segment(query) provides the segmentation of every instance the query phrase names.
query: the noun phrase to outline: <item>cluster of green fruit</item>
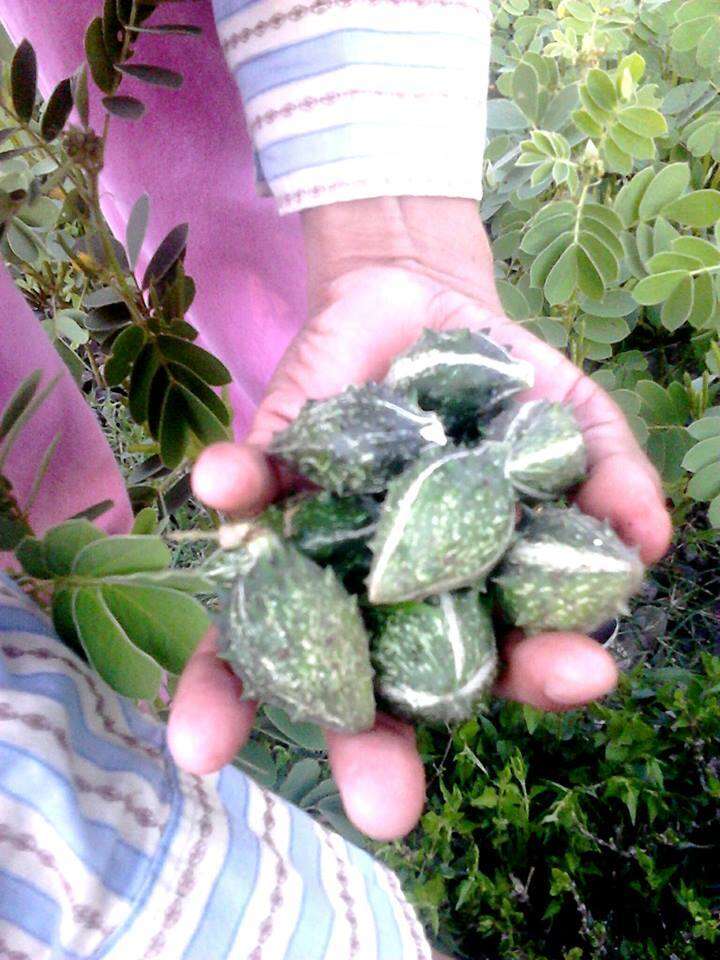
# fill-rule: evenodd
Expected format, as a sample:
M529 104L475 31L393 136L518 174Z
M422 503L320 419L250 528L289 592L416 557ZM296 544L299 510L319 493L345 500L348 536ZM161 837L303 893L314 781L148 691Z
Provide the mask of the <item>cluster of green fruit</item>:
M584 479L587 453L574 415L563 405L535 399L522 404L510 399L533 385L533 369L479 332L428 332L391 366L384 383L349 388L337 397L307 403L295 421L275 438L270 452L322 490L291 497L267 510L257 522L226 529L225 548L209 564L227 588L222 624L222 654L244 681L244 696L280 704L291 716L349 732L372 726L376 699L395 713L432 720L458 720L473 714L487 697L498 667L494 625L516 625L529 630L558 629L593 630L618 613L642 581L643 569L636 551L623 544L607 525L556 501Z

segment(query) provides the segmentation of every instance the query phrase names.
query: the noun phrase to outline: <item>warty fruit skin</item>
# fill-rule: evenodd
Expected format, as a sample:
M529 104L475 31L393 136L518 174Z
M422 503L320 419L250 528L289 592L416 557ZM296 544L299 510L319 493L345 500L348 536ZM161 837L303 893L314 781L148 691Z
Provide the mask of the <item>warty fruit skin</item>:
M637 549L626 546L607 524L585 514L574 507L566 508L548 505L536 510L508 552L493 582L501 605L509 621L530 631L565 630L592 631L619 613L627 612L627 601L641 586L644 570Z

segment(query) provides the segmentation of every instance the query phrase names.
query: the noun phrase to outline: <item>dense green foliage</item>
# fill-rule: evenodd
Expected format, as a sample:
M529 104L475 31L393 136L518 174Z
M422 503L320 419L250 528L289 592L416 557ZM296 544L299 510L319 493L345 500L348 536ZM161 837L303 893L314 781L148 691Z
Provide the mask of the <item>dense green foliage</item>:
M720 874L717 863L720 768L716 745L720 736L720 659L706 656L697 674L680 668L641 669L628 676L611 702L563 715L549 715L515 705L498 706L489 715L462 724L449 739L423 731L420 745L435 768L429 807L416 834L382 853L407 882L408 891L445 944L468 957L511 957L515 960L580 960L585 957L639 958L709 958L716 955L720 938Z
M481 212L490 223L500 296L509 316L531 327L586 367L614 396L658 467L681 512L692 501L709 502L709 522L720 525L720 425L712 420L720 368L718 282L720 263L717 223L720 218L717 53L710 54L720 11L711 0L636 2L632 0L571 0L531 3L526 0L500 0L494 4L495 21L491 68L494 92L488 108L487 189Z

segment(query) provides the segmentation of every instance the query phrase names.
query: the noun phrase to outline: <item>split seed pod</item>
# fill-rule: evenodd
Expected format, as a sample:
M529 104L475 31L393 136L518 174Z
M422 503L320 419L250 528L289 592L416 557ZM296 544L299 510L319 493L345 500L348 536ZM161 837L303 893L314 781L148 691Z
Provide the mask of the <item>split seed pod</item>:
M538 509L507 554L495 582L500 602L510 622L534 632L545 630L567 630L592 631L619 613L627 613L627 601L641 586L644 570L637 549L626 546L607 524L580 512L577 508L547 506Z
M583 436L571 411L560 403L537 400L514 406L499 415L489 426L486 438L508 442L510 449L507 464L508 476L518 491L536 499L548 499L558 496L581 481L586 474L587 454Z
M385 382L390 388L416 396L421 408L438 411L448 429L462 428L477 421L478 417L520 391L533 387L534 371L530 363L513 358L508 352L481 333L467 330L456 330L439 333L428 329L408 351L397 358L390 367Z
M442 424L434 413L421 410L415 403L381 385L369 384L362 387L350 387L341 394L326 400L306 402L295 421L273 438L269 450L296 471L325 489L338 493L367 493L384 491L389 479L430 446L443 446L447 441Z
M371 546L374 558L367 584L369 601L374 604L392 603L425 597L480 582L502 557L511 539L515 522L515 500L513 488L505 474L507 447L501 443L487 442L475 448L449 450L440 454L430 453L423 456L390 485Z
M389 614L379 635L372 643L372 657L376 672L376 686L379 696L388 702L394 711L407 716L436 721L459 721L473 716L486 699L497 673L497 655L492 621L476 590L442 594L427 601L400 605Z
M359 732L373 726L375 709L368 637L354 597L346 592L330 568L323 569L270 531L261 531L240 548L238 564L242 572L228 593L221 626L220 653L244 681L243 698L273 703L285 709L293 720L314 722L345 732Z

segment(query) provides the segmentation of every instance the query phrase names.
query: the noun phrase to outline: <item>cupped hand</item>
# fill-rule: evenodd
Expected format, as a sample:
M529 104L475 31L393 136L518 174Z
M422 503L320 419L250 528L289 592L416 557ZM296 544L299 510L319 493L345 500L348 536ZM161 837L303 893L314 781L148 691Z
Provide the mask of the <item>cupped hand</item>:
M620 411L603 390L560 354L503 316L489 270L470 295L462 286L411 262L353 268L320 289L312 319L288 349L257 412L251 432L242 445L222 444L205 450L192 473L195 493L207 504L233 515L252 515L284 491L288 482L262 454L274 433L293 420L306 400L333 396L349 385L383 378L394 356L414 342L425 329L490 329L492 337L535 366L536 386L523 397L541 397L571 406L583 431L589 454L589 477L577 494L577 505L593 516L608 519L625 542L638 545L645 563L656 561L668 547L671 530L659 478L636 441ZM407 833L419 819L424 800L424 775L411 726L380 714L374 730L353 736L327 732L330 763L349 818L365 833L377 839L391 839ZM170 719L169 744L179 765L195 773L207 773L230 761L251 732L256 705L240 699L241 683L214 654L213 639L209 636L191 660L179 684ZM549 633L528 637L516 632L503 643L504 670L495 690L499 695L552 711L580 706L611 691L617 681L617 669L609 653L591 638L574 633Z

